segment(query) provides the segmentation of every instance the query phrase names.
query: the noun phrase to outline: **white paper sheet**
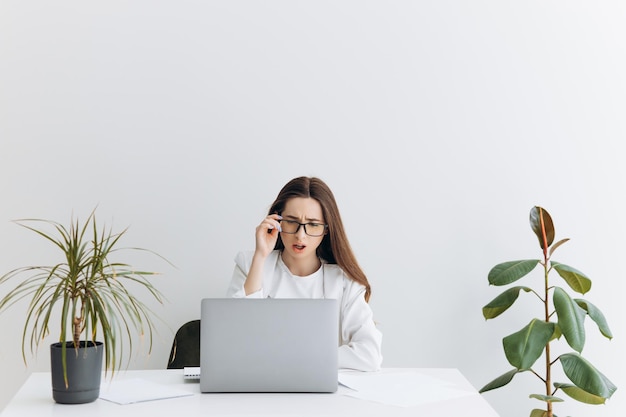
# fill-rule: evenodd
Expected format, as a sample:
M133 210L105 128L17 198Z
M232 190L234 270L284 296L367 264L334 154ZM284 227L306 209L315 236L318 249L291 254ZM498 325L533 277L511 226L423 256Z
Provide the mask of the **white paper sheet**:
M194 395L191 392L175 388L138 378L123 380L115 380L101 386L100 398L109 401L119 404L130 404L140 402L157 400Z
M415 371L391 371L387 372L361 373L339 373L339 383L351 389L346 395L365 400L403 407L409 407L476 394L473 390Z

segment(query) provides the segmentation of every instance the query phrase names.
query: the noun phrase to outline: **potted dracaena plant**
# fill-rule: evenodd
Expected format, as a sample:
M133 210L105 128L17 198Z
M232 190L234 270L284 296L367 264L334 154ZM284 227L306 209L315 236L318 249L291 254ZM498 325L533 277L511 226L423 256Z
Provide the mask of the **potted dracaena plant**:
M50 266L26 266L12 270L0 277L0 284L20 279L19 283L0 300L0 313L23 298L29 299L22 338L22 353L25 364L27 345L34 354L53 328L59 331L59 341L50 345L53 398L56 402L70 404L91 402L98 398L103 366L112 376L121 364L120 357L123 353L122 339L126 336L131 356L133 329L141 335L147 334L149 352L151 350L155 316L148 306L132 293L136 290L142 290L162 304L163 296L147 278L155 273L133 269L130 265L114 260L121 250L146 251L166 260L154 252L139 248L119 248L119 242L128 229L115 233L109 228L97 225L94 209L83 224L73 218L68 227L54 221L38 219L15 220L17 224L37 234L53 245L62 256L58 263Z
M617 388L614 384L581 355L585 342L585 332L584 321L587 316L595 322L602 335L611 340L612 335L604 315L595 305L581 298L572 298L564 288L552 284L549 279L551 272L555 271L573 291L584 295L591 289L591 280L581 272L569 266L552 260L552 256L556 249L570 239L563 239L554 243L555 231L552 219L545 209L535 206L530 213L531 228L538 238L543 255L542 259L504 262L493 267L487 276L490 285L503 286L514 283L541 264L543 274L542 287L537 291L527 286L515 286L506 290L481 309L485 319L493 319L511 307L522 291L534 294L540 303L542 316L531 320L526 327L502 339L506 358L514 368L482 387L481 393L507 385L519 372L532 372L541 382L544 393L529 396L545 403L545 409L532 409L530 417L553 417L553 404L564 400L557 395L561 392L577 401L590 404L604 404ZM563 336L573 352L554 355L550 344ZM569 382L557 382L552 369L558 362ZM545 361L536 368L535 364L543 354ZM538 370L542 365L543 371Z

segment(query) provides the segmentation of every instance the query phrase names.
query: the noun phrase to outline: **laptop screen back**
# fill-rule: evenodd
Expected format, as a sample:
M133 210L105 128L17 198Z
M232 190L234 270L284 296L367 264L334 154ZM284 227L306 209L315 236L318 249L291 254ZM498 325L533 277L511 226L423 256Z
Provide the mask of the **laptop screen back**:
M201 301L201 368L200 387L202 392L336 392L338 383L338 301L330 299L276 299L208 298Z

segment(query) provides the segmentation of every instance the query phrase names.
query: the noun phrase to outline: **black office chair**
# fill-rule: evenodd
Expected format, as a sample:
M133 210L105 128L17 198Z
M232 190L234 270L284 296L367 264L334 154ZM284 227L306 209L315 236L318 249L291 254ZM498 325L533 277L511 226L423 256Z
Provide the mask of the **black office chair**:
M167 369L181 369L185 367L200 367L200 320L192 320L182 325L178 330L175 335L167 367Z

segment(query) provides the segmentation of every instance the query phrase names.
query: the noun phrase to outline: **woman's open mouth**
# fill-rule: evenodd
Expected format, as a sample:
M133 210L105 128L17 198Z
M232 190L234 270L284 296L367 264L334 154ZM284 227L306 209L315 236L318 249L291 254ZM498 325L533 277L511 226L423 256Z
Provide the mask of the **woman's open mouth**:
M307 245L299 244L295 244L291 246L295 252L303 252L305 250L306 246Z

